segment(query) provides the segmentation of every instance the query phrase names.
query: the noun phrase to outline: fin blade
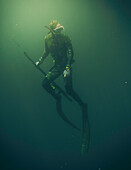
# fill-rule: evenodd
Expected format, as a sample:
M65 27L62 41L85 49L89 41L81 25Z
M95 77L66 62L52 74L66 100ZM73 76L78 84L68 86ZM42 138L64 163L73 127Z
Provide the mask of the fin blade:
M72 127L78 130L79 131L81 131L81 129L79 128L70 121L66 116L62 110L61 106L61 102L56 101L56 105L57 111L60 117L68 124Z

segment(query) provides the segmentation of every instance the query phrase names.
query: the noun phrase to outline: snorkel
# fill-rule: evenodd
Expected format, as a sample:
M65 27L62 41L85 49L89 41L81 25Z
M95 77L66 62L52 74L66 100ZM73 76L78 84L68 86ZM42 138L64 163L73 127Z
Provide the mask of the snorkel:
M49 24L49 26L46 26L44 27L50 30L49 34L50 33L52 33L54 35L57 33L59 33L65 28L59 24L58 21L54 20L50 22L52 23Z

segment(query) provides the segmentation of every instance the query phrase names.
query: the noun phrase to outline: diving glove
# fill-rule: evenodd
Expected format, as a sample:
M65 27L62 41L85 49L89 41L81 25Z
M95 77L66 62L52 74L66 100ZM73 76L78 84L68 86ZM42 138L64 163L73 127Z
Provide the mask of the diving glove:
M40 62L38 61L34 64L37 66L41 65L40 64Z
M64 77L64 78L69 76L70 74L70 70L69 66L66 66L66 68L63 73Z

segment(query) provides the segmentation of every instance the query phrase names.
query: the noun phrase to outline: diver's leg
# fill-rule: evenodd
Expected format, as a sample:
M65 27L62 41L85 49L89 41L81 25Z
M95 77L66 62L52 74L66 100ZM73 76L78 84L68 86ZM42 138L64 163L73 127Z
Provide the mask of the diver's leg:
M83 102L77 93L74 91L72 81L72 70L71 68L70 75L71 76L66 77L65 80L65 88L67 93L81 106L85 105L84 104Z
M42 85L46 91L50 94L56 99L57 99L57 95L55 91L55 88L54 90L50 83L49 79L45 78L42 83Z
M83 102L77 93L73 90L72 79L72 69L70 75L70 76L65 79L65 84L66 82L65 87L66 91L81 107L82 111L82 139L81 152L82 154L86 154L88 152L90 139L90 131L89 127L88 112L88 108L87 104Z
M59 96L56 92L55 88L52 84L52 80L53 81L57 78L62 74L62 71L61 70L56 68L55 66L52 70L51 68L51 71L48 72L45 78L42 83L42 85L46 91L50 94L56 99L60 98L59 97Z

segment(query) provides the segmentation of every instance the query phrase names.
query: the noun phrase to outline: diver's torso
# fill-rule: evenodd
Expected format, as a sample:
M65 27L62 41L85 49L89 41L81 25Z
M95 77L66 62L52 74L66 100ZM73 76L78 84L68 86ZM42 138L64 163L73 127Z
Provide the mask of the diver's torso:
M67 39L68 40L67 36L61 33L53 35L51 33L46 37L47 39L47 45L49 52L55 61L55 64L59 64L61 65L66 64L67 60L67 53L68 47L68 43Z

